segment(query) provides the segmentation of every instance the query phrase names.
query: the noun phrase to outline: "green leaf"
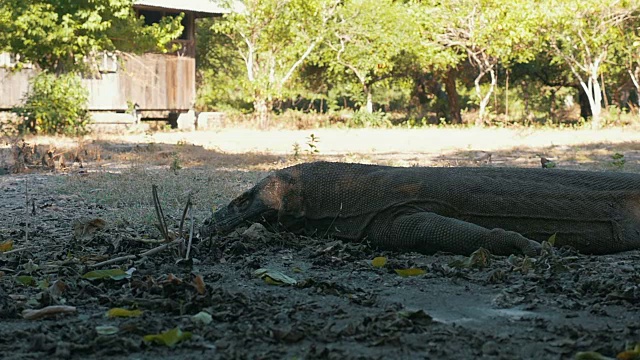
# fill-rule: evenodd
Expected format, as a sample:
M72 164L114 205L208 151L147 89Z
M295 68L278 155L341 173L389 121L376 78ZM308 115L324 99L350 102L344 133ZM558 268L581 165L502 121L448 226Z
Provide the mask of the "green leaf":
M16 276L16 281L21 284L27 286L32 286L36 285L36 283L35 279L31 276L26 275Z
M120 269L110 269L106 270L97 270L91 271L83 275L82 278L90 280L95 280L99 279L110 278L113 280L120 280L130 278L131 274Z
M182 341L187 340L191 338L192 334L191 332L184 332L177 328L169 330L159 334L153 334L145 335L143 338L145 342L152 342L170 347L172 347L176 344Z
M547 241L551 246L555 246L556 239L557 233L555 233L549 237Z

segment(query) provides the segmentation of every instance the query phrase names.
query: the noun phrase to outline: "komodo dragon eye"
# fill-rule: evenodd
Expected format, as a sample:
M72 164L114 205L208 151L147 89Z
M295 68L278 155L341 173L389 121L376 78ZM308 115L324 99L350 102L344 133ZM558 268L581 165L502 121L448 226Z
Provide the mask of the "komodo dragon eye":
M240 212L242 212L248 208L250 204L251 203L250 198L247 194L244 194L237 198L231 203L236 210Z

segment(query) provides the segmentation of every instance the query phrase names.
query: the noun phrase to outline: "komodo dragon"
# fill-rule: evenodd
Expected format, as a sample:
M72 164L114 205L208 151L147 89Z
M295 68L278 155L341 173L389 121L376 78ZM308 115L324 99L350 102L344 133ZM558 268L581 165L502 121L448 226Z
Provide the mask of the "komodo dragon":
M640 174L520 168L461 168L395 167L345 163L315 162L292 166L275 172L213 214L200 229L201 235L226 234L242 223L261 222L281 230L354 241L365 241L375 247L401 251L415 251L428 254L440 251L468 255L482 246L497 255L519 254L534 255L541 249L540 243L556 233L556 246L570 245L585 254L607 254L640 248Z

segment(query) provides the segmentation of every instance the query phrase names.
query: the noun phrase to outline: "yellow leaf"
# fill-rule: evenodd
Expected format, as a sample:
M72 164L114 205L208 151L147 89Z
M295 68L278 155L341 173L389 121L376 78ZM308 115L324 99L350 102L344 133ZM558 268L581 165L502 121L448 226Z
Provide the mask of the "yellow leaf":
M254 272L254 275L262 279L266 283L270 285L294 285L298 282L296 280L278 271L264 268L260 268Z
M106 316L110 318L121 317L137 317L141 315L143 311L139 310L130 310L122 308L112 308L107 311Z
M607 358L599 353L591 351L587 351L587 352L577 352L574 358L576 360L607 360Z
M555 233L549 237L547 241L548 241L551 246L555 246L556 238L557 233Z
M0 252L4 252L12 250L13 246L13 241L11 240L9 240L2 243L0 243Z
M387 262L387 258L385 257L375 257L372 261L372 266L376 267L377 268L383 267L385 266Z
M426 273L426 271L422 269L416 268L410 268L408 269L394 269L395 272L399 275L403 277L408 277L421 275Z
M616 358L620 360L639 360L640 358L640 352L636 349L632 350L628 350L617 354Z
M143 337L144 341L149 342L153 342L157 343L171 347L181 341L190 339L192 335L191 332L182 332L179 328L175 328L159 334L150 334Z

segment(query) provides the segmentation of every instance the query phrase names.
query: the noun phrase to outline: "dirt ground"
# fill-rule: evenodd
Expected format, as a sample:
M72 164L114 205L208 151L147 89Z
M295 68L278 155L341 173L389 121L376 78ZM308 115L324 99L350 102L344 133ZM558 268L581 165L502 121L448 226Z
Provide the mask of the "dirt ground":
M586 256L569 249L548 249L537 258L487 256L470 258L447 254L427 255L378 251L361 244L272 233L253 227L209 240L193 235L191 247L185 244L192 223L197 228L208 215L272 170L303 161L324 160L376 163L403 166L509 166L540 167L541 156L552 160L558 168L640 172L640 131L633 129L578 130L450 129L431 128L419 130L374 130L260 131L236 129L190 133L177 132L90 137L84 139L26 138L28 145L6 143L0 150L0 358L6 359L180 359L184 358L257 359L327 358L332 359L568 359L635 358L632 350L640 340L640 251L604 256ZM158 228L151 187L156 184L168 230L169 246ZM194 202L180 237L179 227L188 198ZM273 285L278 273L295 280L295 285ZM402 277L394 269L421 269L418 276ZM272 278L255 276L256 269L268 269ZM386 257L385 266L373 266L375 257ZM37 308L53 312L41 316ZM92 270L119 270L97 274Z

